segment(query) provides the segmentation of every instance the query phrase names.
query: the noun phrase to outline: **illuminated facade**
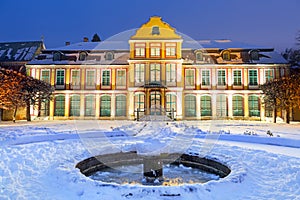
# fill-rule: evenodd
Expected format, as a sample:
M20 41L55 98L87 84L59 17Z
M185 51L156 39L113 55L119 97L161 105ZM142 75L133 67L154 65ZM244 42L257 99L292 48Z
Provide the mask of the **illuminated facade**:
M31 62L27 66L27 71L31 76L41 79L50 83L56 88L53 101L46 103L42 103L38 109L32 112L32 115L52 119L131 119L142 118L143 116L162 115L179 120L186 119L244 119L263 120L271 115L271 111L262 104L261 92L258 86L269 80L287 75L289 66L283 58L271 48L256 47L240 43L235 43L229 40L209 40L195 41L177 31L158 17L151 17L149 21L136 30L130 31L102 42L83 42L66 46L61 48L45 50Z

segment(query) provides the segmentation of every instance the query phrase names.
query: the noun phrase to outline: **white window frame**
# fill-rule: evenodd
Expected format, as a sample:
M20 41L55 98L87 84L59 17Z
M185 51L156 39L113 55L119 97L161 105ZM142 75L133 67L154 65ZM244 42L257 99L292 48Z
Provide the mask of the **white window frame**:
M127 86L126 82L127 78L126 73L126 69L117 69L116 72L116 88L119 89L126 89L126 84ZM120 71L124 71L125 72L124 75L124 81L125 79L124 85L120 85L118 81L118 76L119 78L118 73Z
M111 69L102 69L101 72L101 89L111 89L111 85L112 81L111 82L112 78ZM109 85L103 85L103 74L105 71L109 71Z
M159 43L150 43L150 57L160 57L161 55L161 44Z
M56 73L55 79L55 83L56 89L65 89L66 79L66 70L64 69L56 69L55 75ZM57 77L58 71L64 71L64 82L63 80L64 84L62 85L57 85Z
M146 53L146 44L144 43L136 43L134 46L135 50L134 48L135 52L135 57L145 57Z
M177 64L175 63L167 63L165 64L166 72L166 82L167 86L176 86L176 85L177 79L176 81L177 75L177 70L176 72ZM169 64L169 67L170 71L168 72L167 70ZM172 70L174 67L174 71Z
M218 77L216 77L217 83L217 88L220 89L225 89L227 87L228 81L227 74L227 70L225 69L218 69L217 72L216 76ZM221 85L219 83L219 71L224 71L225 73L225 83Z
M242 88L244 84L243 75L243 70L241 69L233 69L232 72L232 87L236 89L239 88L241 89ZM236 71L240 71L241 73L241 85L234 85L234 72Z
M249 89L258 89L260 83L259 82L259 70L257 69L248 69L248 85ZM250 71L257 71L257 85L250 85Z
M195 74L196 76L196 70L192 68L189 68L185 69L185 88L190 89L195 89L196 79ZM193 76L194 78L193 83L195 84L187 85L187 77L188 79L187 75L186 77L187 71L193 71Z
M81 81L81 70L79 69L71 69L70 79L71 79L70 83L71 89L80 89ZM74 85L73 82L73 73L74 71L78 71L79 73L79 84L78 85Z
M51 70L50 69L41 69L41 72L40 72L40 80L45 81L42 79L42 75L44 71L48 71L49 72L49 82L47 82L48 83L50 84L51 83ZM46 81L45 82L46 82Z
M85 74L85 88L88 89L95 89L96 87L96 70L94 69L86 69ZM88 78L87 77L88 73L87 72L89 71L93 71L94 73L94 84L92 85L87 85L87 82Z
M201 88L211 88L212 83L211 74L212 74L210 69L201 69L201 84ZM209 85L204 85L202 84L203 82L203 71L208 71L209 73Z
M276 79L275 78L275 70L273 69L264 69L264 83L268 82L267 81L266 71L267 73L267 71L271 71L273 76L272 80Z
M143 63L136 63L134 66L134 72L135 82L135 86L140 86L144 84L145 82L145 71L146 67L144 66L147 66ZM138 66L141 70L143 67L143 76L140 77L140 74L137 74L137 68ZM141 71L140 69L139 72Z

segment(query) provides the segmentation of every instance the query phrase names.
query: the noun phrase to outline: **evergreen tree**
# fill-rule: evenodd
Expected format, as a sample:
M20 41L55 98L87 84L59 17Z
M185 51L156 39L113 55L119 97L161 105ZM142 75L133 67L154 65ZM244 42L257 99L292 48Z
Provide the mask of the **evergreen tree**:
M96 32L93 36L93 37L91 41L94 42L100 42L101 40L97 33Z

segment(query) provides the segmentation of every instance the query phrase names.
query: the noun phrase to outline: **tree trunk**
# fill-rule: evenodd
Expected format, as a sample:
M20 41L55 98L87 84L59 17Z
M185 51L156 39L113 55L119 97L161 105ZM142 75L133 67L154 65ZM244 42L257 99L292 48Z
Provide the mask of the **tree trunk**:
M290 109L288 108L287 107L285 111L286 111L285 115L286 114L285 118L286 120L285 119L286 123L288 123L289 125L290 121Z
M277 121L277 109L275 106L273 109L273 123L276 123Z
M30 110L30 104L28 101L26 104L26 117L27 121L31 121Z
M2 121L2 117L3 109L0 109L0 123Z
M16 118L16 117L18 106L15 106L13 114L13 121L15 124Z

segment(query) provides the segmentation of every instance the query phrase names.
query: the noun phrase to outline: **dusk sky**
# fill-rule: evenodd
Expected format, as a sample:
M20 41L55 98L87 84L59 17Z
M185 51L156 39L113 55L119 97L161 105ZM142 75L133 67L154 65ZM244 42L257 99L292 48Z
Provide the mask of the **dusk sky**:
M163 20L173 26L176 30L189 36L196 40L205 39L230 39L237 41L263 46L274 47L279 51L294 46L297 33L300 29L300 0L179 0L83 0L10 0L0 0L0 15L1 21L0 42L25 41L40 40L43 35L46 47L49 48L63 46L67 40L72 43L81 42L83 37L87 37L91 39L94 33L98 33L102 40L120 32L139 27L144 23L148 21L150 16L161 16Z

